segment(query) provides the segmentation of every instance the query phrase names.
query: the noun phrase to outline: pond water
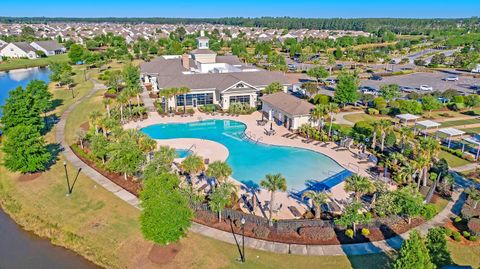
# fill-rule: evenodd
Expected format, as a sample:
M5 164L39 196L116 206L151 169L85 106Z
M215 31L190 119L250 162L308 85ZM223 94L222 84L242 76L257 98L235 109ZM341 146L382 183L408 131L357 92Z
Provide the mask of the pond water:
M20 69L0 72L0 106L2 106L8 97L8 92L13 89L19 86L25 87L31 80L37 79L49 82L49 74L52 72L47 68L34 67L34 68ZM0 116L3 114L0 108Z
M8 269L12 268L19 269L36 269L40 268L51 269L94 269L100 268L74 252L61 247L52 245L48 239L41 238L23 230L6 214L0 208L0 269ZM3 105L9 91L19 86L25 87L32 79L39 79L48 82L48 77L51 71L47 68L29 68L27 69L14 70L7 72L0 72L0 106Z

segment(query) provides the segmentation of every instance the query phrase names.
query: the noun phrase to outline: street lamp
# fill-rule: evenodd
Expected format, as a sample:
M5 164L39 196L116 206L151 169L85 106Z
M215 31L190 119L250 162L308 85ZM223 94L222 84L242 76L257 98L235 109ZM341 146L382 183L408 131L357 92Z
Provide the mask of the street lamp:
M244 237L245 239L244 235L245 227L244 229L245 223L246 221L244 217L242 216L241 220L242 236L242 250L241 261L244 262L245 262L245 252Z
M65 173L67 183L68 193L65 195L69 196L72 193L73 189L74 186L78 178L79 174L82 169L81 166L79 169L78 167L77 173L74 180L70 186L70 183L69 178L67 170L67 165L66 161L63 162Z

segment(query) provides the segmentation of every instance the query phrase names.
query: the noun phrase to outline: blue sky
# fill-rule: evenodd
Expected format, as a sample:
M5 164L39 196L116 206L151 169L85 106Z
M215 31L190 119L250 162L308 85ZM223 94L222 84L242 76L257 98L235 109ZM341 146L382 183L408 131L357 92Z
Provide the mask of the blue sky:
M61 0L47 0L43 1L33 0L1 0L0 16L36 16L57 17L61 16L68 17L226 17L233 16L250 17L273 16L308 17L328 18L333 17L420 17L429 18L436 17L448 18L480 16L480 0L461 0L455 1L435 0L385 0L381 1L375 0L303 0L222 0L205 0L201 1L185 0L170 1L158 0L83 0L77 1Z

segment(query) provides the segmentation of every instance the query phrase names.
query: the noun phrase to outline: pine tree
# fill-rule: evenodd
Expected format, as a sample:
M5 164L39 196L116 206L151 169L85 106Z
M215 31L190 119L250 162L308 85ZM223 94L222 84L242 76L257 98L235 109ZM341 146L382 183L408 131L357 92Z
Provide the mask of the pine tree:
M431 261L431 259L426 246L423 239L417 230L415 230L410 233L409 239L405 240L402 245L399 251L398 257L394 262L392 268L395 269L434 269L435 265Z
M444 228L440 227L437 227L429 229L426 240L426 246L429 252L432 262L439 268L443 268L444 266L453 264L453 261L448 250L446 238Z
M47 170L46 169L52 157L51 153L46 149L44 140L37 128L33 126L23 125L19 125L9 129L3 146L3 150L6 154L4 158L5 166L11 171L26 173L30 173Z

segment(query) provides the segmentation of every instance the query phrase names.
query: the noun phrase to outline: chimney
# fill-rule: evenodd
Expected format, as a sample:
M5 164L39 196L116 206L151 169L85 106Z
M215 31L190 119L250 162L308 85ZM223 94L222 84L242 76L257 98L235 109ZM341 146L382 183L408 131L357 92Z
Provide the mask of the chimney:
M182 57L182 64L184 68L188 70L190 69L189 62L189 55L187 54L183 54Z

